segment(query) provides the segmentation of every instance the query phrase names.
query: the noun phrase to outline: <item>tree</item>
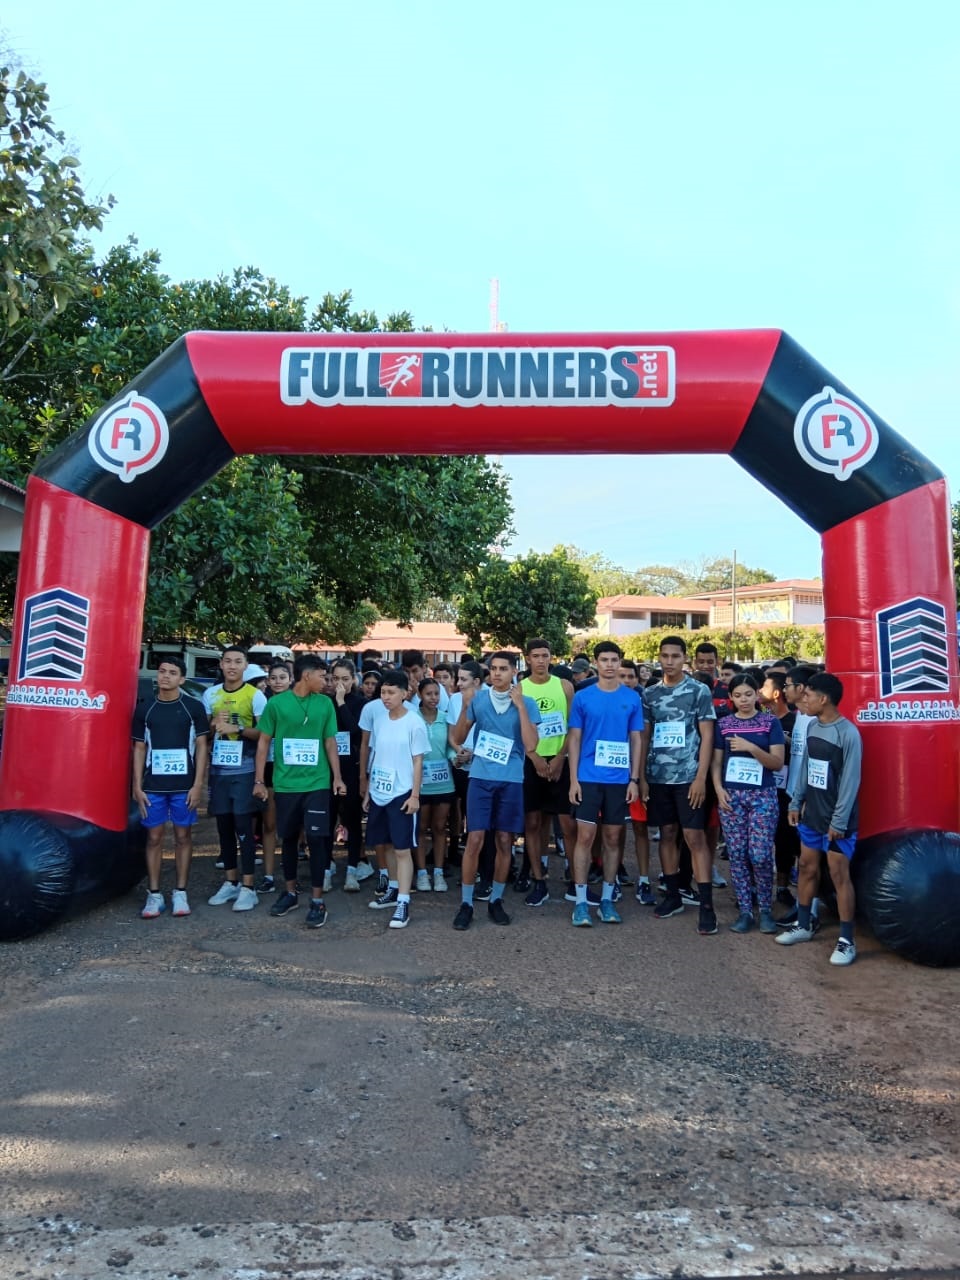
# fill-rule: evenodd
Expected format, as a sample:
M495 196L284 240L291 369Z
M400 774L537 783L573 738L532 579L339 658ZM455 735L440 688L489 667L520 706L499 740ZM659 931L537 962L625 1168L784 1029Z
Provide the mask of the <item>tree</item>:
M558 544L553 549L554 554L562 555L569 561L579 566L586 576L590 588L598 593L598 597L637 593L637 582L635 574L615 564L606 556L597 552L589 553L571 544Z
M594 619L597 595L590 587L585 573L559 549L545 554L533 552L511 560L496 556L467 576L458 614L458 626L475 648L503 645L521 648L529 638L541 636L548 640L554 653L565 656L569 651L568 627L584 627Z

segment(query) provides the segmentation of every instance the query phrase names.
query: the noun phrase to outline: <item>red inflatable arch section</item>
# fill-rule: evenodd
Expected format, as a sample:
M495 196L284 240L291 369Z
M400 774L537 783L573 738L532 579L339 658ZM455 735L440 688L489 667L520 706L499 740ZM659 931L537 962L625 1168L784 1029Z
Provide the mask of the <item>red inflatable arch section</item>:
M860 840L889 900L917 881L909 867L924 867L923 898L896 905L886 941L930 964L960 961L960 930L943 946L915 946L916 921L933 901L955 903L960 875L960 722L955 601L948 493L943 474L780 330L738 332L454 335L190 333L173 345L91 423L44 461L29 481L0 776L0 936L14 937L40 929L91 888L129 884L137 869L129 784L130 722L135 699L150 530L238 453L727 453L822 534L828 666L845 684L844 713L859 725L865 741Z

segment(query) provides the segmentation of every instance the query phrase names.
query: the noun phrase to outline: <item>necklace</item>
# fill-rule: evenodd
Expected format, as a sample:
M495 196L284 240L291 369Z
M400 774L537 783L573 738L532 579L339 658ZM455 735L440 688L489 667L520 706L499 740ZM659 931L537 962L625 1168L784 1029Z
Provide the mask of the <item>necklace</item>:
M308 724L308 716L311 694L307 695L306 699L302 699L298 694L292 693L303 711L303 725Z

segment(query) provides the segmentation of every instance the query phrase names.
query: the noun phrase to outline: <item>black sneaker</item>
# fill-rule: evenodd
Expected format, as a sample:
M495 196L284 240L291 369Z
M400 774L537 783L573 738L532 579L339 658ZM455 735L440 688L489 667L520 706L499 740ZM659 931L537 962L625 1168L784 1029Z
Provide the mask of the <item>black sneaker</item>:
M472 922L474 912L473 907L466 903L462 903L453 922L453 928L458 931L466 931L470 926Z
M790 889L781 887L776 890L776 899L777 904L785 905L790 908L796 907L796 900Z
M787 928L797 924L798 920L798 909L795 907L784 915L774 920L778 927Z
M513 886L514 891L518 893L527 893L531 888L531 878L527 875L518 875L514 881Z
M587 902L592 907L598 907L602 896L593 887L588 887L587 896ZM575 903L577 902L575 886L573 881L568 881L564 895L565 901Z
M386 909L394 907L398 904L398 888L390 888L388 887L386 891L376 897L368 904L371 909Z
M506 912L501 899L488 902L488 915L492 923L499 925L510 925L510 917Z
M269 914L273 917L280 917L299 907L299 899L297 894L285 890L277 899L271 908Z
M659 919L665 919L681 913L685 910L683 901L679 894L666 894L654 908L653 915Z
M712 907L701 906L699 912L698 933L703 936L715 935L718 931L718 927L716 913Z
M682 902L686 905L700 905L700 900L698 891L692 887L679 889L679 896Z
M630 877L624 865L621 864L616 877L617 883L622 887L630 887L633 885L633 881Z
M311 900L305 922L306 927L311 928L320 928L324 926L327 920L327 911L323 901Z
M587 885L601 884L603 881L603 873L602 869L594 864L589 868Z
M481 881L475 886L474 897L474 901L489 901L492 891L492 884Z
M262 876L256 887L257 894L263 894L275 892L276 888L274 877L270 876Z
M533 882L530 891L525 899L525 905L532 907L538 907L546 903L549 899L549 893L546 880L542 879Z

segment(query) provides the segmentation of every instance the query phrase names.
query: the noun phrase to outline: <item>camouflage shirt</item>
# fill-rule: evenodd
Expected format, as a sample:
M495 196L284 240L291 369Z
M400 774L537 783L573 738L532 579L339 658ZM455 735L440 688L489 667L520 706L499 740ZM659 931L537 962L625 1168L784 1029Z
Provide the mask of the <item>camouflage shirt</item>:
M701 739L698 722L717 719L711 693L706 685L690 677L686 677L674 687L661 683L646 687L642 695L645 717L650 733L650 738L646 766L646 776L649 782L664 785L686 785L693 781L698 770Z

